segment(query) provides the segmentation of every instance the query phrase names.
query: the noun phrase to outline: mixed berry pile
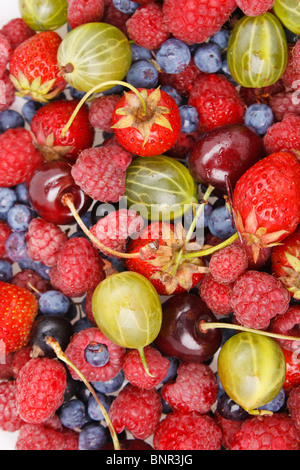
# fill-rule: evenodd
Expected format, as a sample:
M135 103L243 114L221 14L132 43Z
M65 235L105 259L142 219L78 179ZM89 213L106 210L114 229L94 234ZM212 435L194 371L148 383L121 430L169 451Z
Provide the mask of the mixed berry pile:
M278 1L221 0L48 0L54 13L48 18L27 6L35 1L24 0L19 17L9 21L0 32L0 430L17 434L15 450L300 450L300 162L300 116L299 111L300 53L299 7L295 5L295 14L286 21ZM115 75L102 90L93 84L95 60L73 52L75 61L60 64L67 48L64 37L72 34L81 51L89 27L101 23L109 26L96 34L111 50L112 62L118 48L119 64L128 68L120 79L117 66L104 61L104 70ZM238 59L240 41L248 42L247 31L235 29L246 22L252 33L248 56ZM267 76L264 63L257 75L250 64L252 51L258 62L265 56L269 67ZM260 44L261 29L273 32L273 39ZM156 219L150 209L157 203L164 213ZM284 44L275 55L270 52L275 43ZM107 323L101 327L105 311Z

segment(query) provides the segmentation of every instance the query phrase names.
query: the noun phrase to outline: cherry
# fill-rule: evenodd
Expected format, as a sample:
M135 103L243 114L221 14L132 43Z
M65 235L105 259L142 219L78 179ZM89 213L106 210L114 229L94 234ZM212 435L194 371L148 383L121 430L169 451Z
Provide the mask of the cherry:
M217 322L216 318L201 298L194 294L184 293L172 297L166 300L162 305L163 315L162 325L159 333L155 340L155 344L160 351L165 354L179 359L185 361L203 362L209 360L220 347L222 339L222 334L221 330L212 328L206 332L202 332L199 328L199 321L212 322Z
M83 192L75 182L71 174L71 166L66 162L60 161L44 162L34 174L28 183L27 187L29 200L32 206L39 216L50 222L60 225L66 225L76 223L71 211L63 202L62 198L66 195L71 195L74 204L78 213L81 214L85 213L92 203L92 199Z
M231 187L233 189L237 181L246 170L265 155L262 139L253 131L247 126L240 124L230 124L232 125L223 126L203 134L198 140L191 151L188 164L190 173L196 181L205 185L211 184L213 186L223 194L228 192L226 180L228 179Z

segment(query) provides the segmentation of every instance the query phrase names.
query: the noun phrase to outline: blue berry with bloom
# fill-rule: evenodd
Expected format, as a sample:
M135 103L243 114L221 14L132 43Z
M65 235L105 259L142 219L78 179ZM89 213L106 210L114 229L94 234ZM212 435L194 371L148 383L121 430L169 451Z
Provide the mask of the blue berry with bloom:
M101 367L108 363L109 359L109 353L107 348L106 345L94 342L88 344L86 348L85 347L84 355L87 362L94 367Z
M130 15L134 14L136 10L140 5L139 3L129 0L113 0L113 3L116 8L120 11L128 15Z
M91 394L88 401L87 408L87 412L89 417L95 421L100 421L104 419L105 419L103 414L96 400L92 394ZM96 394L99 400L102 404L107 413L108 413L111 405L114 398L112 395L105 395L104 393L100 392L96 392Z
M21 109L21 112L25 120L30 124L33 117L36 113L44 104L41 103L30 99L25 102Z
M132 63L136 62L140 60L151 60L153 59L152 54L150 50L133 42L130 44L132 56Z
M225 204L212 209L211 213L208 217L208 228L212 235L222 240L224 240L236 233L236 229L233 220L232 214L228 210Z
M126 80L127 82L137 88L148 88L146 89L154 88L157 86L159 78L158 75L158 71L155 66L146 60L139 60L131 65L127 73Z
M7 214L9 210L13 207L17 200L17 196L13 188L4 187L0 187L0 219L5 220L7 219Z
M21 127L25 127L25 121L23 117L20 113L15 110L11 109L7 109L1 112L0 113L0 132L4 132L9 129Z
M2 259L0 259L0 281L5 282L10 282L13 276L13 271L11 263L9 261Z
M118 374L114 377L108 380L103 382L101 381L92 382L92 385L96 391L106 394L112 393L120 389L124 383L125 379L125 375L122 369L121 369Z
M58 411L58 414L60 418L62 425L69 429L83 428L82 427L89 422L89 420L86 409L85 404L80 400L76 398L72 398L62 404Z
M219 45L222 50L226 49L229 41L230 35L231 34L229 30L222 28L219 31L212 36L210 37L210 41Z
M194 61L199 70L205 73L216 73L220 71L222 64L222 48L217 44L213 42L209 41L210 42L200 44L197 48L194 54Z
M265 405L264 405L258 408L261 410L267 410L273 412L277 412L282 408L285 403L286 398L284 389L281 389L278 394L274 397L275 398Z
M178 106L181 106L183 101L182 97L175 88L169 85L162 85L161 88L161 90L169 94L175 101Z
M8 211L6 220L10 227L15 231L27 231L30 222L34 216L34 211L26 204L17 203Z
M179 109L181 120L181 132L190 133L192 133L196 131L198 127L199 123L199 115L197 110L194 106L186 104L180 106Z
M191 60L192 55L190 49L186 43L178 39L174 38L170 38L165 41L158 49L156 53L156 60L158 64L162 71L167 73L174 74L182 72L189 64Z
M266 104L262 103L254 103L248 107L246 111L244 120L246 125L253 128L259 135L264 135L267 131L269 127L273 124L274 120L274 116L271 107Z
M28 256L27 253L26 232L12 232L8 237L5 243L5 249L8 256L11 261L18 263L26 256Z
M64 315L68 312L70 305L70 299L59 291L53 290L49 290L40 295L38 302L39 304L39 309L42 314L49 315Z
M20 183L14 187L15 192L17 197L17 201L24 204L30 205L28 193L27 186L26 182L22 183Z
M93 423L93 422L85 425L80 431L78 441L78 450L89 450L87 451L101 450L102 447L109 442L109 433L108 428L104 426L100 423Z

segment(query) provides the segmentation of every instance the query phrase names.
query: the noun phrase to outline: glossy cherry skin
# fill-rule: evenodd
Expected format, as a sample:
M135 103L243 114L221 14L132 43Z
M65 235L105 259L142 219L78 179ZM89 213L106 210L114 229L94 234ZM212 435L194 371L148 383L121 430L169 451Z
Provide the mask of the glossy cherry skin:
M255 132L245 125L239 124L233 124L217 128L202 135L195 144L191 151L188 164L189 170L192 176L196 181L205 185L212 185L223 194L227 193L226 178L228 178L231 188L233 189L237 181L248 168L265 156L264 148L262 139Z
M199 326L199 321L210 322L217 322L216 318L201 298L194 294L186 293L182 293L169 298L162 304L163 314L162 326L159 334L155 340L155 344L162 353L168 356L172 356L180 360L188 362L202 362L207 361L212 358L221 345L222 339L222 334L221 329L213 328L205 332L200 331Z
M75 182L71 174L71 167L68 162L58 161L53 161L44 164L38 168L28 183L27 187L29 200L32 206L39 216L49 222L59 225L68 225L76 222L70 210L62 201L62 197L67 194L72 195L74 205L79 215L85 213L92 203L92 199L85 194Z

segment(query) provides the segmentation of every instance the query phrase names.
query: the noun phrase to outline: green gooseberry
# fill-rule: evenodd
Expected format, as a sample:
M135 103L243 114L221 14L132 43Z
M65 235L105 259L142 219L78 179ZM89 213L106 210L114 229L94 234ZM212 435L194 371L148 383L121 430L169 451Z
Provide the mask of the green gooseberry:
M255 333L247 332L241 332L236 334L226 341L220 350L217 362L217 370L220 381L225 391L230 398L250 413L274 399L281 390L285 380L286 370L286 364L283 352L277 341L273 338Z
M300 34L300 4L298 0L275 0L273 7L273 10L275 14L286 28L290 31L298 35Z
M23 20L29 27L35 31L50 31L56 30L67 23L67 18L68 0L19 0L19 9Z

